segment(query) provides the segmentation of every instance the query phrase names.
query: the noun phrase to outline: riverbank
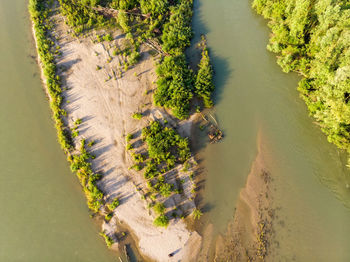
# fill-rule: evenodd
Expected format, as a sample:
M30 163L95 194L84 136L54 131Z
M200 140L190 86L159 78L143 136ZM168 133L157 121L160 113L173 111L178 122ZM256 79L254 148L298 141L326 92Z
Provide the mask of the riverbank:
M165 205L167 213L172 213L175 207L179 215L172 219L166 229L158 228L153 225L154 215L150 208L147 199L147 189L143 178L135 171L128 169L133 163L130 153L126 149L126 135L133 133L137 139L137 133L152 120L160 120L165 119L183 135L188 136L191 128L191 120L178 122L164 110L154 107L151 98L153 90L152 83L155 79L154 66L154 57L146 46L141 47L141 62L121 75L116 75L114 70L124 61L122 55L113 55L108 41L95 41L99 32L90 34L83 37L73 37L69 34L70 30L59 13L54 11L54 15L50 17L53 27L50 31L54 39L56 50L55 58L57 69L57 75L62 87L60 94L62 98L61 109L63 113L64 124L74 135L72 143L76 145L88 145L88 153L91 157L91 170L103 176L96 184L103 194L103 203L109 203L118 197L119 205L114 211L112 219L106 223L110 224L117 220L128 225L137 239L140 252L151 259L158 261L170 261L194 257L193 246L200 244L200 236L195 232L187 230L185 222L178 217L189 215L195 207L192 195L193 182L184 174L179 172L172 182L179 180L184 181L182 185L183 193L174 195L166 200ZM112 225L108 226L104 225L104 233L113 240L118 241L115 232L116 227ZM124 35L120 32L111 32L115 45L123 46ZM139 120L132 118L133 113L142 111L143 117ZM174 253L173 257L168 257L170 253ZM42 80L47 84L47 78ZM133 147L137 147L136 140ZM176 167L181 170L181 165Z

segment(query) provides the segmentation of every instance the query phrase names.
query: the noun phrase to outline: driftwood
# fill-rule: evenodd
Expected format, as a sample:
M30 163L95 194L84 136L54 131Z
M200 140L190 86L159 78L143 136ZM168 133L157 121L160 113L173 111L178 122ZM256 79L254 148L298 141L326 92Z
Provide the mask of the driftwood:
M145 41L146 46L147 45L158 52L159 53L167 56L168 54L163 51L162 48L158 42L152 39L149 39Z
M223 137L223 135L222 131L215 126L213 125L210 126L210 132L209 130L208 136L210 140L211 143L215 143L220 141Z
M206 123L210 125L208 135L209 138L211 143L216 143L218 142L224 137L223 132L219 129L218 124L215 118L209 113L210 117L214 120L215 124L212 124L206 117L206 116L201 113L201 115L203 119Z

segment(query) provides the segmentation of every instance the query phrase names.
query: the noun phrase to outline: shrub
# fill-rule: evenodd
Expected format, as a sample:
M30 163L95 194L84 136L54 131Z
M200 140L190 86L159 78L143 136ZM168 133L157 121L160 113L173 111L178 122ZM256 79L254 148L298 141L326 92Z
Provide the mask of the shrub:
M142 117L143 116L142 113L136 112L138 113L134 113L132 116L132 118L137 119L135 120L140 120Z
M157 217L154 221L154 225L160 227L167 227L169 223L169 221L168 217L164 215L161 215Z
M109 212L106 216L105 214L105 221L108 222L112 219L113 215L112 211L110 214Z
M134 153L133 158L136 163L140 163L145 161L145 156L141 154L135 154Z
M127 134L126 139L127 143L128 142L132 139L133 139L133 134L129 134L131 133Z
M140 171L142 168L142 166L138 164L134 164L136 165L131 166L131 168L137 171Z
M104 35L103 38L104 41L112 41L113 40L113 36L112 38L111 34L107 33L109 34Z
M153 207L154 212L159 215L160 215L164 214L165 210L165 207L163 203L158 203L160 202L156 203Z
M109 236L104 233L106 232L100 232L100 236L101 236L103 237L108 248L110 248L114 242Z
M77 126L81 124L82 123L82 119L78 118L80 119L77 119L74 123L75 126Z
M116 207L118 207L120 203L118 198L115 198L111 203L107 205L109 209L113 211Z
M194 219L197 220L195 219L200 219L203 214L199 209L195 208L192 213Z

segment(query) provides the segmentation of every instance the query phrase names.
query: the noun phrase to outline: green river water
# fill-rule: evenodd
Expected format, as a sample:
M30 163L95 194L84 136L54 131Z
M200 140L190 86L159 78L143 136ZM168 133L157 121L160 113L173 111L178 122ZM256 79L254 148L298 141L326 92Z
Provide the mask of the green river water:
M271 258L276 261L350 261L350 190L349 170L345 167L346 156L330 144L308 115L306 107L298 95L296 88L299 77L294 74L284 74L275 62L275 57L266 50L269 32L265 21L250 9L250 0L195 0L194 27L196 34L206 33L216 73L216 116L226 136L222 143L207 146L201 153L207 178L204 196L207 220L214 225L215 233L223 233L232 217L239 192L244 185L256 153L257 133L261 132L269 154L267 166L274 178L275 192L275 204L278 208ZM49 106L41 85L30 28L26 0L0 0L0 77L1 157L0 196L2 213L0 217L0 262L25 261L117 261L115 255L107 249L98 235L99 228L89 216L84 197L76 179L71 173L63 153L56 141L56 134L50 117Z
M308 115L306 106L300 98L296 89L299 78L296 74L284 74L276 63L275 56L266 50L269 33L266 21L251 10L251 0L201 0L195 2L195 12L194 23L196 34L206 33L216 73L216 116L226 136L222 143L210 145L201 151L204 158L203 164L207 178L205 191L204 204L209 222L213 223L216 232L225 232L228 223L232 218L239 192L244 185L257 152L257 133L261 131L263 143L267 148L268 155L266 166L274 179L275 195L275 205L278 209L274 227L275 232L271 249L271 260L276 261L350 261L350 210L350 182L349 171L346 167L346 155L329 143L318 127Z
M90 217L84 197L77 180L70 171L65 157L56 140L56 135L47 100L41 84L29 19L26 0L0 0L0 86L1 90L0 103L0 127L1 141L0 164L1 168L0 187L1 214L0 219L0 262L48 262L77 261L81 262L118 261L115 255L108 250L102 239L98 234L99 228Z

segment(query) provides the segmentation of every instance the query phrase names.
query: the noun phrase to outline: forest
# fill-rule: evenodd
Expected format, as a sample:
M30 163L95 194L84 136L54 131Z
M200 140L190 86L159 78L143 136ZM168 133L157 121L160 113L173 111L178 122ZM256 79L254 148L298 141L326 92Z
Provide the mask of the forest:
M253 5L257 12L269 20L268 25L272 32L267 49L277 54L277 61L285 73L292 71L299 73L302 77L298 87L301 97L305 100L311 116L315 118L330 142L350 152L350 32L349 28L350 22L350 0L254 0Z
M205 107L212 107L211 97L214 87L212 83L213 71L210 64L208 49L204 47L206 51L202 53L203 57L198 70L200 75L197 77L195 73L189 68L188 62L184 53L186 48L190 46L190 42L192 37L192 31L191 27L192 17L193 0L179 0L175 1L161 0L59 0L61 7L61 11L67 19L67 23L74 29L77 35L93 28L97 28L118 25L124 32L133 45L133 54L137 53L141 44L150 41L160 48L161 58L157 65L156 71L158 76L157 89L154 95L154 102L156 105L171 109L173 115L180 119L185 119L189 117L191 107L191 103L195 97L202 99ZM102 10L114 10L118 12L117 16L112 19L105 16L98 11L98 8L105 8Z

